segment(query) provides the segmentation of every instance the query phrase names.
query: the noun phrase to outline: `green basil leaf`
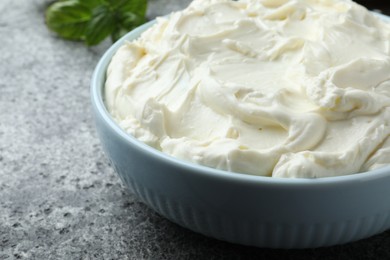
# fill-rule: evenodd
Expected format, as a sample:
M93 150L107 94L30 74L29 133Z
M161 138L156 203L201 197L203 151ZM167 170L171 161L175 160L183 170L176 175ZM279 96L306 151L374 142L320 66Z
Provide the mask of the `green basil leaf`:
M132 29L137 26L145 22L145 17L143 16L137 15L133 13L127 12L129 13L125 13L121 14L120 19L120 21L121 25L125 27L125 28Z
M80 3L85 6L89 8L91 9L89 10L92 10L97 7L104 4L106 2L103 0L80 0Z
M116 19L116 27L114 31L111 35L112 41L115 42L127 33L136 27L144 23L146 19L145 18L144 16L138 16L132 13L128 13L124 14L117 14Z
M85 38L86 44L90 46L95 45L101 42L115 30L115 19L113 14L111 11L109 6L105 5L102 5L95 8L93 12L92 18L89 22L87 26L85 34Z
M130 31L121 26L116 26L115 30L111 33L111 38L112 42L116 42L118 40L127 33Z
M145 16L147 5L147 0L59 0L48 7L45 14L47 26L53 31L63 38L73 40L85 40L87 45L95 45L103 41L109 34L113 40L117 40L126 33L136 27L145 22Z
M117 40L130 31L136 27L142 24L146 21L145 15L147 7L147 0L107 0L114 11L115 17L116 27L114 31L111 35L112 40L115 41Z
M131 13L137 16L145 17L145 15L147 7L147 0L108 0L112 5L114 9L115 10L123 14L127 13ZM117 2L117 4L113 3Z
M79 0L63 0L50 5L46 11L46 23L49 28L50 29L60 35L61 37L72 40L79 40L83 39L88 22L91 19L92 13L91 9L86 5L82 4Z

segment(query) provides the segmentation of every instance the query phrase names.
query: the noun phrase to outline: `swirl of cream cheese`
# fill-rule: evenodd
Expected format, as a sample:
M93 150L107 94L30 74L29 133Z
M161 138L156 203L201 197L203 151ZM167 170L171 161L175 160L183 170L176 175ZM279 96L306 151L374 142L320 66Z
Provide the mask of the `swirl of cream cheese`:
M108 68L105 90L105 99L108 110L119 125L127 132L143 142L172 156L202 165L234 172L274 177L311 178L345 175L379 168L390 164L390 25L377 17L358 4L347 0L196 0L188 8L164 18L158 18L156 24L143 33L139 39L124 44L114 56Z

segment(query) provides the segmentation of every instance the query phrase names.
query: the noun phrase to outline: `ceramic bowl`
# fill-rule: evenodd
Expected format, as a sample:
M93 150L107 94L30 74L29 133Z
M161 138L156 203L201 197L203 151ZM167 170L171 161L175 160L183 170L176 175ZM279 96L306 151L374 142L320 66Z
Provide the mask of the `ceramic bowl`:
M114 53L126 41L135 39L155 22L151 21L129 33L111 47L100 60L93 75L91 89L92 105L98 134L107 156L126 187L151 208L168 219L188 229L217 239L245 245L274 248L310 248L335 245L362 239L387 230L390 226L390 166L373 171L346 176L317 179L283 179L246 175L218 170L185 162L167 155L144 144L122 130L114 121L105 107L103 93L107 67Z

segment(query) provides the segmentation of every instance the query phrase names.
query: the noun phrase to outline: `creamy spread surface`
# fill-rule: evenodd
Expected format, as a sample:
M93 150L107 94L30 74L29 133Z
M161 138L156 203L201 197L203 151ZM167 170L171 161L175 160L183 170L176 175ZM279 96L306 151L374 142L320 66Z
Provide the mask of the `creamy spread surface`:
M390 165L390 25L350 0L196 0L186 9L160 19L137 40L125 43L114 56L108 68L105 90L105 100L109 111L120 127L141 141L172 156L199 164L233 172L275 177L314 178L352 174Z

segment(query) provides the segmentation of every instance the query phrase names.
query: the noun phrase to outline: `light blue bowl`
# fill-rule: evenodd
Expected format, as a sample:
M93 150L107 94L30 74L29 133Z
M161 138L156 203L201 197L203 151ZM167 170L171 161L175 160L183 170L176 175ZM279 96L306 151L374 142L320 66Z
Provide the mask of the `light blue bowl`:
M93 76L91 89L92 103L98 134L105 151L113 166L125 185L139 198L157 212L179 225L211 237L235 243L260 247L281 248L312 248L340 244L365 238L384 231L390 228L390 167L369 172L346 176L317 179L281 179L240 174L213 169L178 160L146 145L128 134L117 125L107 111L104 103L103 92L107 67L114 53L125 41L135 39L154 22L150 22L131 32L116 43L107 51L98 64Z

